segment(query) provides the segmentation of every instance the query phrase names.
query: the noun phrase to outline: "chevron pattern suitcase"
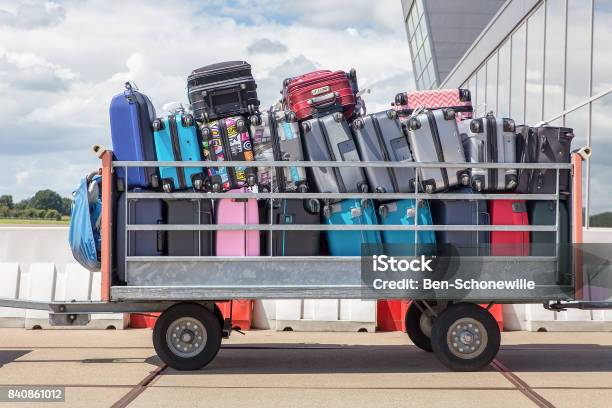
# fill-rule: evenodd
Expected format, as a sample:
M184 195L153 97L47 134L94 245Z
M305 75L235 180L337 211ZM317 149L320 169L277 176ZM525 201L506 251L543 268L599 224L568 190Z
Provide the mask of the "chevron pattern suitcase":
M435 109L449 108L455 110L457 123L465 119L473 118L473 110L470 91L466 89L450 89L428 90L403 93L397 94L395 98L395 108L400 111L406 113L410 113L418 108Z

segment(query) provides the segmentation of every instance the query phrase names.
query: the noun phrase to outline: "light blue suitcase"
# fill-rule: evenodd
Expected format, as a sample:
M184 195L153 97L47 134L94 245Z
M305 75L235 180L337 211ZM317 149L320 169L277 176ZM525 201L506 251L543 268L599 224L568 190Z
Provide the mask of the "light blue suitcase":
M326 206L324 212L324 216L326 224L331 225L378 225L374 204L371 200L348 199ZM327 242L330 255L335 256L361 256L361 243L374 244L381 244L381 236L379 231L327 231Z
M415 215L418 215L417 225L432 225L432 219L428 201L419 200L418 212L417 210L414 199L405 199L381 204L378 208L379 221L381 225L415 225ZM416 243L431 246L436 243L434 231L427 231L423 230L418 232L407 230L396 230L392 231L382 231L382 239L384 244L409 244L411 245ZM418 255L417 251L405 255Z
M158 161L201 161L202 159L194 120L192 115L182 112L178 112L155 120L153 124L155 148ZM152 182L155 187L161 185L166 192L178 189L194 188L199 191L203 186L205 177L203 167L178 167L160 166L160 172L159 179Z

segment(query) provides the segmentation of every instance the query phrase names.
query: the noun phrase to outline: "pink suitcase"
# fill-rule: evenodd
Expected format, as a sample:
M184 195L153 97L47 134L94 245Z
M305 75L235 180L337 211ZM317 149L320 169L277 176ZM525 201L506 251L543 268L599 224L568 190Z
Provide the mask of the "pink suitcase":
M225 231L217 231L216 238L216 256L260 256L260 236L259 231ZM216 221L217 225L236 225L259 224L259 215L257 201L254 199L245 200L241 199L228 198L217 201L216 214ZM240 189L229 190L235 193L245 192L248 190L244 188Z
M473 114L470 91L466 89L461 89L456 88L452 89L445 89L418 91L396 94L394 107L402 117L413 112L412 111L418 108L437 109L450 108L456 111L456 118L458 122L462 120L472 118Z

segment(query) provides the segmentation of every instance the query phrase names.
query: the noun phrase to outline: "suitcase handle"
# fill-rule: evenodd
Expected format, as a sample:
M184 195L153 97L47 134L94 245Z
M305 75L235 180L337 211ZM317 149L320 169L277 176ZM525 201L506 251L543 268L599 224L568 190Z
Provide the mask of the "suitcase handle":
M312 98L308 100L308 104L316 108L326 108L334 105L338 96L336 92L332 92L323 95Z
M164 231L157 231L157 250L159 253L163 253L165 249L165 235ZM163 224L163 220L157 220L157 225Z

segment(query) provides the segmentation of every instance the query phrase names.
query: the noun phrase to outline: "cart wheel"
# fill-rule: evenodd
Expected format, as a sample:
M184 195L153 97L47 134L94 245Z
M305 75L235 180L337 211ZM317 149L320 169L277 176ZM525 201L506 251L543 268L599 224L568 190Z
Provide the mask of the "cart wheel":
M425 314L412 301L406 313L405 320L406 332L411 341L418 347L423 350L429 352L433 352L431 341L430 339L433 321L433 317L429 310L425 309Z
M433 324L431 334L431 344L436 357L447 367L456 371L476 371L489 364L496 356L500 346L500 332L497 323L488 311L481 307L470 303L459 303L450 306L437 317Z
M212 312L200 305L191 303L182 303L171 307L161 314L155 325L153 332L153 342L156 353L164 363L177 370L197 370L209 364L217 354L220 348L222 336L221 327L218 320Z

